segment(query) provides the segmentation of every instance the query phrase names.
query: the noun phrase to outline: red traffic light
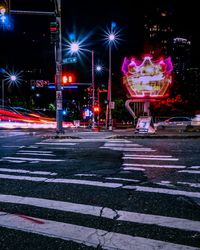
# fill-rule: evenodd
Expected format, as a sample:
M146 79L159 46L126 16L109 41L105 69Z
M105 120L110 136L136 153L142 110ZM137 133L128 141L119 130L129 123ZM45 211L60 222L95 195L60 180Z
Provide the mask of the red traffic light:
M99 106L94 106L93 109L94 113L99 113L100 109L99 110Z
M63 75L62 78L62 84L65 85L70 84L75 82L75 76L71 73L67 73Z

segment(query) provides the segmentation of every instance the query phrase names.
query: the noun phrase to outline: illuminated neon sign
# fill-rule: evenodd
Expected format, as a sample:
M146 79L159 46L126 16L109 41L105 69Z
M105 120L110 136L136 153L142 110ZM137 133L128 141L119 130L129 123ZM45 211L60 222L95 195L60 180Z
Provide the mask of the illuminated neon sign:
M129 59L125 58L122 67L122 71L124 75L123 78L123 83L126 87L130 96L133 98L136 97L155 98L159 98L164 97L168 89L172 82L171 72L173 69L171 58L169 57L165 59L161 58L156 61L152 61L152 57L148 55L144 57L143 61L138 61L134 58Z

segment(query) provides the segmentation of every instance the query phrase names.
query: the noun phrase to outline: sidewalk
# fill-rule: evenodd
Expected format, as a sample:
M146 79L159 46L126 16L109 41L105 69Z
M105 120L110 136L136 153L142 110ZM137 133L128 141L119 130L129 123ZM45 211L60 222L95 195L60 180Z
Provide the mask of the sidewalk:
M103 129L98 132L96 131L92 131L91 129L81 128L68 128L70 129L65 129L65 130L64 134L58 134L54 131L48 132L42 135L46 138L65 139L118 139L130 139L135 138L139 139L150 138L156 139L165 138L165 139L170 138L178 139L183 138L200 138L200 130L186 131L182 129L171 129L159 130L154 133L155 134L145 133L135 133L135 129L132 128L128 129L114 129L111 131Z

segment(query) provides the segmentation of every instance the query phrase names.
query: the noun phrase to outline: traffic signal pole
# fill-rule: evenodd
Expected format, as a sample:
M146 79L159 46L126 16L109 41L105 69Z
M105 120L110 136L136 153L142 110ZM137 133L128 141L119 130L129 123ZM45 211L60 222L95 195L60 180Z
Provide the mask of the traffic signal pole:
M59 133L64 133L63 126L62 121L63 123L63 111L62 102L63 104L62 97L62 41L61 22L61 0L55 0L55 5L56 21L58 24L58 39L55 43L55 56L56 68L55 83L57 87L56 92L56 118L57 128L56 132Z
M56 16L56 21L58 25L58 39L54 42L55 54L55 62L56 66L55 83L57 88L56 91L56 124L57 122L56 131L58 133L64 133L63 126L62 121L63 123L63 116L62 111L63 113L62 102L62 42L61 21L61 0L54 0L55 10L54 12L33 11L15 10L10 9L9 12L12 14L36 15ZM8 0L8 5L10 8L10 0Z

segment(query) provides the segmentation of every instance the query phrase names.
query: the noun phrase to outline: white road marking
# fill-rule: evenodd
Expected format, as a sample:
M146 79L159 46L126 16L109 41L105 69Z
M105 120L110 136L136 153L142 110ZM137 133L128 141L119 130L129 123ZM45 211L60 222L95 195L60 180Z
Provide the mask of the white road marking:
M48 154L52 154L54 152L52 151L48 151L34 150L20 150L17 152L24 153L35 153L46 154L44 153Z
M62 143L56 142L40 142L35 144L42 145L58 145L62 146L67 145L67 146L71 145L72 146L77 144L78 143L73 143L67 142L69 143L63 142Z
M130 167L124 167L123 170L126 171L144 171L146 170L142 168Z
M121 143L105 143L104 146L107 147L122 147L123 144L124 147L128 147L126 146L131 147L131 146L138 147L142 147L140 146L142 145L129 143L127 144L123 142L119 142Z
M136 182L140 182L140 180L131 179L125 178L117 178L107 177L104 179L113 180L125 181Z
M177 161L180 159L174 158L165 158L157 157L159 158L153 157L154 158L146 157L142 157L136 156L138 157L130 156L132 157L128 156L124 156L123 158L122 156L122 159L129 160L152 160L156 161L154 160L165 161Z
M19 173L28 174L26 173L30 174L34 174L47 175L57 175L57 173L45 171L33 171L21 169L12 169L4 168L0 168L0 172L6 172Z
M196 174L200 174L200 171L196 170L181 170L177 172L184 173Z
M149 239L140 237L136 237L128 235L117 233L107 231L98 229L75 225L67 223L59 222L32 217L24 215L18 215L0 212L0 226L12 229L24 231L46 236L51 237L63 239L63 240L77 242L77 243L95 247L99 246L103 249L112 249L129 250L133 250L133 245L135 249L152 250L159 249L172 250L195 250L199 249L195 247L191 247L184 245L176 244L162 241Z
M133 166L134 167L140 167L155 168L170 168L181 169L186 168L186 166L170 165L163 165L147 164L138 164L128 163L124 163L121 165L129 167Z
M200 183L196 183L184 182L177 182L177 184L186 185L197 188L200 188Z
M57 156L55 154L51 154L39 153L34 153L26 152L28 153L22 152L18 152L15 154L20 155L26 155L39 156Z
M200 169L200 166L192 166L189 168L194 169Z
M151 155L145 154L129 154L131 153L128 154L124 153L124 156L129 157L141 157L156 158L169 158L173 157L169 155L155 155L149 154Z
M136 223L155 225L158 225L162 227L174 228L183 230L200 232L200 221L197 221L179 218L162 216L152 214L148 214L138 213L120 210L114 210L110 208L106 207L95 206L76 203L67 202L55 200L36 198L19 196L9 195L0 194L0 202L28 205L44 208L53 209L67 212L80 213L85 215L89 215L106 218L119 220L120 221L124 221Z
M16 157L4 157L1 159L6 160L17 160L32 161L37 161L42 162L40 161L45 162L62 162L66 160L56 159L48 159L34 158L30 158Z
M36 177L24 176L10 175L0 174L0 179L6 179L21 180L37 182L54 183L71 184L86 185L91 186L102 187L113 188L117 188L122 187L122 184L120 183L112 183L96 181L81 180L75 179L50 179L42 177Z
M157 193L172 195L185 196L187 197L200 198L200 193L198 192L191 192L176 190L169 189L157 188L148 187L138 186L130 186L126 185L128 186L124 186L121 188L128 189L134 189L136 191Z
M107 147L103 146L99 148L105 149L109 149L119 151L128 151L126 152L130 151L143 152L154 152L157 151L150 148L134 148L130 147L132 148L124 147L119 146L121 147Z

